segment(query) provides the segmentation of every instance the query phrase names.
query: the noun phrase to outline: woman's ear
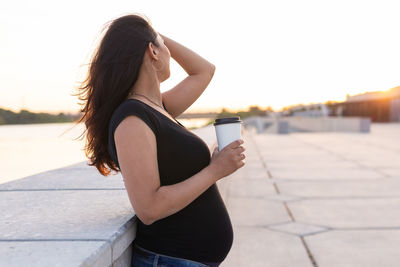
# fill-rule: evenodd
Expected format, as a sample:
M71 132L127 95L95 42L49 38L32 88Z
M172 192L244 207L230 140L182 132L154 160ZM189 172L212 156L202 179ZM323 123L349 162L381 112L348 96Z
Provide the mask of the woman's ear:
M148 47L150 55L152 59L158 60L157 51L156 52L155 47L153 43L151 42L150 41Z

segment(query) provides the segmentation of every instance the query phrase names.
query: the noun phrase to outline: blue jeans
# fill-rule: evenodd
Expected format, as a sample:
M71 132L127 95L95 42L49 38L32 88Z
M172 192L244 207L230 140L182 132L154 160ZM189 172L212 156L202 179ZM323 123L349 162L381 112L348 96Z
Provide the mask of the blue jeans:
M218 267L220 263L203 263L180 258L173 257L160 254L144 249L134 244L132 258L132 266L135 267Z

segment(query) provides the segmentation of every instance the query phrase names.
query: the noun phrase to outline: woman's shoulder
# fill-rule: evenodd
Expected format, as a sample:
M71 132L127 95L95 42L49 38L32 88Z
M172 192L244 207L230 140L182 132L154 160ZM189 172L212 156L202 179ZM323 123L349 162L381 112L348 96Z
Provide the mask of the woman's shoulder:
M134 99L125 99L121 104L120 103L116 109L115 108L114 114L116 114L130 111L131 110L138 110L140 111L145 109L145 106L139 101L134 101Z
M141 114L149 114L148 110L145 105L139 101L135 101L132 99L126 99L115 109L112 115L112 119L116 119L119 117L124 117L138 113Z
M155 133L159 127L159 123L156 117L147 106L139 101L135 101L132 99L126 99L116 108L111 117L110 122L110 132L114 132L117 127L123 120L129 116L133 115L138 117L143 120Z

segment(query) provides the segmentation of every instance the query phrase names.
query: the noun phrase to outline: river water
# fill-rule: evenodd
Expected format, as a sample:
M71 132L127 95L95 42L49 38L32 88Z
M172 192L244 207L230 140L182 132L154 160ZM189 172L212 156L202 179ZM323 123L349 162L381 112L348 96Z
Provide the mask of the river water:
M53 123L51 124L8 125L0 125L0 184L45 171L62 167L87 160L83 151L84 143L83 139L79 140L79 136L84 130L84 125L71 123ZM203 126L209 119L178 119L186 128Z

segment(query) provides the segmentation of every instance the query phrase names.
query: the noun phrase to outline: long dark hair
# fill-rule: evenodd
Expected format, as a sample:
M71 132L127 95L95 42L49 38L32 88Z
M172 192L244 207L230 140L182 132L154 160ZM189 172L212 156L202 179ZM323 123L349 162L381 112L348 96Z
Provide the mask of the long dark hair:
M77 123L84 122L86 127L85 131L82 135L86 133L86 137L85 152L91 166L95 166L102 175L106 176L110 174L111 170L118 172L118 168L112 160L108 152L108 125L114 111L127 97L132 87L137 80L147 46L151 42L158 48L160 44L157 41L157 34L151 25L151 22L143 16L135 14L130 14L118 18L112 21L109 25L106 32L94 52L92 56L87 75L87 77L78 89L79 100L83 101L81 110L82 116Z

